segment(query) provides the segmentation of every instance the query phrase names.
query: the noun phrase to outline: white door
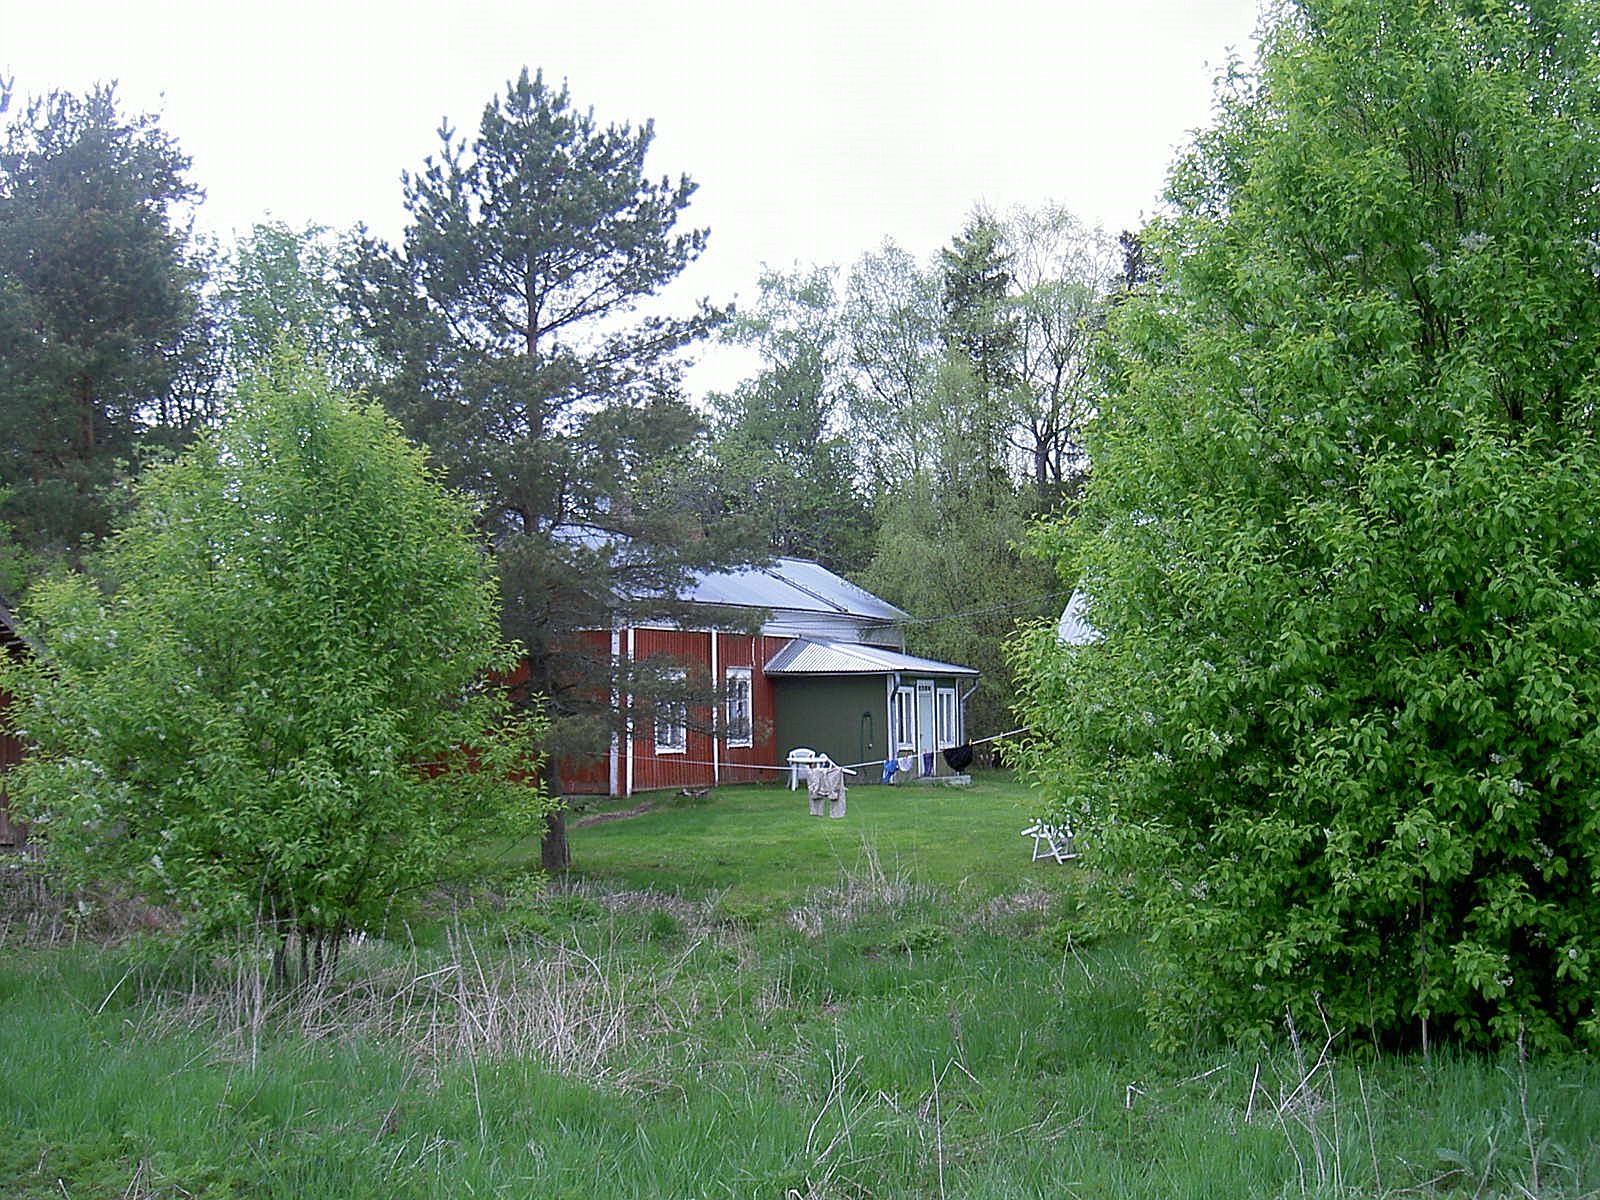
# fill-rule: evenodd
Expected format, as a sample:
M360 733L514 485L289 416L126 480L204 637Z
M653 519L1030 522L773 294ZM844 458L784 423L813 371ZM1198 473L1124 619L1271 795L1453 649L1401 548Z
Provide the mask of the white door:
M934 684L930 681L919 681L916 686L917 690L917 752L920 757L936 750ZM924 774L932 774L932 766L926 766L925 761L919 761L918 770Z

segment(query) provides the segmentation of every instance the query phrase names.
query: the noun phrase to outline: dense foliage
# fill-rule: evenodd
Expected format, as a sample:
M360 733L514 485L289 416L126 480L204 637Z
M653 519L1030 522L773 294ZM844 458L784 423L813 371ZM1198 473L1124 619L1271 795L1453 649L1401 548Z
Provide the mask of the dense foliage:
M296 230L279 221L262 221L241 237L214 270L215 343L227 375L234 378L274 368L279 343L292 344L303 358L311 359L339 385L357 388L375 374L371 349L356 331L353 318L339 296L339 287L357 252L356 236L311 224Z
M1088 412L1081 395L1087 368L1078 370L1103 301L1105 281L1082 269L1092 254L1076 259L1061 252L1067 244L1095 245L1100 235L1082 232L1063 212L1016 212L1005 221L977 212L926 274L891 249L862 261L853 277L854 361L860 373L858 410L879 476L877 545L863 580L916 617L906 635L912 652L979 670L977 688L966 704L966 733L983 739L1012 727L1016 682L1001 646L1017 625L1059 608L1058 585L1048 567L1022 553L1028 522L1053 506L1081 466L1075 453Z
M1117 383L1096 436L1094 481L1077 520L1046 532L1042 544L1086 590L1101 643L1066 651L1044 630L1024 646L1036 769L1104 867L1108 899L1141 923L1161 964L1151 1001L1169 1036L1196 1027L1255 1033L1292 1014L1388 1040L1595 1041L1600 917L1600 447L1596 443L1600 342L1598 13L1586 2L1522 5L1306 0L1285 12L1265 40L1258 76L1230 80L1215 124L1173 174L1170 217L1147 233L1157 270L1116 315Z
M125 116L110 85L80 95L58 92L30 101L0 138L0 426L0 518L10 522L21 545L50 557L76 553L82 538L106 532L114 509L107 492L123 467L155 447L177 445L209 408L208 362L199 338L199 273L179 218L198 192L185 176L190 162L153 116Z
M757 301L722 329L722 340L756 349L762 358L759 372L727 393L711 395L712 419L704 455L702 504L709 517L745 522L758 534L763 551L813 559L845 575L857 571L870 556L875 528L870 503L856 466L857 448L849 434L845 416L851 388L839 362L846 340L839 325L832 269L817 268L807 272L764 272Z
M188 913L199 931L234 931L260 926L322 954L350 930L373 928L410 894L448 869L460 847L483 837L535 831L543 804L522 775L532 770L528 724L510 715L501 689L486 678L513 665L515 651L498 637L495 586L473 537L470 508L438 485L422 457L378 410L349 401L320 377L281 363L268 382L246 385L233 418L174 462L149 471L137 487L137 509L95 561L111 593L81 574L61 575L36 585L25 615L39 652L9 667L3 680L20 698L15 712L33 750L8 784L59 865L82 878L115 880Z

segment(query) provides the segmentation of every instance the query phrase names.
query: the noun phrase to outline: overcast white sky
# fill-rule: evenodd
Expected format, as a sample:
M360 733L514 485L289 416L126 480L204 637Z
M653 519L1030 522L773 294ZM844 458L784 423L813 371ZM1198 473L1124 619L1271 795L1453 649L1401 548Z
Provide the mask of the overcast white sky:
M687 291L719 301L752 294L761 264L846 263L890 237L921 257L950 240L973 207L1058 202L1114 233L1151 212L1176 148L1209 119L1211 83L1231 50L1249 60L1257 0L561 0L388 0L170 0L0 0L0 68L24 95L118 79L125 108L156 111L193 160L192 179L207 192L200 225L224 236L266 216L340 227L360 222L393 239L403 226L399 175L437 149L440 118L470 133L484 105L524 64L569 82L574 100L606 122L655 120L652 175L687 173L701 185L689 218L713 231L709 251L684 280Z

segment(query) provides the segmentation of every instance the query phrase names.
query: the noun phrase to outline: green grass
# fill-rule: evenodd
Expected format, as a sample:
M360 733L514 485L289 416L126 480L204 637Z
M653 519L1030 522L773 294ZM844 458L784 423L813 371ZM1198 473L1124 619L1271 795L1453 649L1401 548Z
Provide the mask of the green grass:
M545 894L480 895L409 937L352 946L340 989L276 1006L256 991L258 958L191 954L151 940L111 945L20 937L21 921L0 919L0 1197L754 1197L793 1198L1064 1197L1574 1197L1600 1195L1600 1073L1588 1059L1371 1058L1318 1030L1295 1043L1151 1053L1139 1014L1143 970L1135 947L1084 933L1078 867L1029 862L1021 787L989 779L969 791L859 788L842 822L807 817L803 797L775 789L728 789L698 802L662 800L649 815L573 829L574 876Z
M572 834L576 877L619 887L670 890L693 896L721 890L740 899L789 900L858 866L865 846L874 848L884 868L941 889L997 892L1027 877L1049 878L1043 870L1030 872L1028 855L1017 852L1032 845L1017 835L1029 820L1029 789L1006 774L991 774L977 787L866 784L850 787L845 819L811 817L805 791L772 786L720 787L699 800L660 793L654 810L640 816L576 828Z

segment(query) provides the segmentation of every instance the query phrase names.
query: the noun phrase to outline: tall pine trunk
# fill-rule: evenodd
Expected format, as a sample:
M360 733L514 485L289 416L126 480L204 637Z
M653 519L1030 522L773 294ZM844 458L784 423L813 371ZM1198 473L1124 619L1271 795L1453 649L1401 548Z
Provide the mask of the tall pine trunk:
M546 765L545 784L557 805L548 815L546 828L541 844L541 868L550 872L565 872L570 866L570 851L567 837L563 791L558 769L553 761Z
M570 854L566 831L565 810L558 808L549 815L547 827L541 845L541 866L544 870L554 872L564 872L570 867Z

